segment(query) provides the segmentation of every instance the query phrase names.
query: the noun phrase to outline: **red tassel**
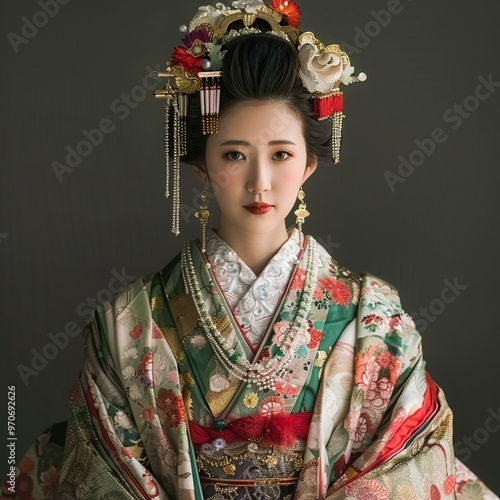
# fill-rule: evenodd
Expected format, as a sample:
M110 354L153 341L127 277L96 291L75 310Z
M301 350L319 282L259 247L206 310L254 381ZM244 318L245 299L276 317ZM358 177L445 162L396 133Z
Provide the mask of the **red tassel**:
M337 92L326 96L318 97L314 97L314 111L316 119L323 120L328 118L337 113L343 112L344 101L343 100L343 92Z
M230 422L224 431L217 431L211 428L201 426L193 421L189 421L189 424L192 442L199 445L208 443L218 438L223 438L228 445L237 439L244 440L257 440L265 446L291 446L298 440L306 440L308 435L310 422L312 416L312 412L306 412L298 413L291 415L283 412L278 414L272 414L268 416L254 415L237 419Z

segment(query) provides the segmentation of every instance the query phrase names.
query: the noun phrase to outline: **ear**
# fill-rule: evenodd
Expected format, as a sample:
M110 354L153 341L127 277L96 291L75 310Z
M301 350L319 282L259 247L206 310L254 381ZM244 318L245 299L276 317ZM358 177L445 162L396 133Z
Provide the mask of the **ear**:
M207 185L211 184L208 176L207 173L206 165L204 160L200 160L196 162L191 164L191 167L195 175L203 184Z
M318 160L315 158L311 158L313 159L309 160L307 165L306 166L302 182L303 185L307 179L314 173L318 165Z

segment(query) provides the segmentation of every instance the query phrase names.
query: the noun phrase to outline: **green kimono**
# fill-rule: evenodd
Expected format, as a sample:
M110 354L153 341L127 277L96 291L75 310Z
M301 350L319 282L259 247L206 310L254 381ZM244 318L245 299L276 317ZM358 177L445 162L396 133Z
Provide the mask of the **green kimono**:
M357 275L342 267L310 236L281 294L279 304L257 347L250 344L214 269L210 269L197 241L188 242L184 251L161 271L134 281L111 301L98 307L85 330L86 349L85 364L71 392L69 420L45 431L19 463L14 498L193 499L430 499L453 498L496 499L495 495L454 457L452 437L452 414L443 393L425 370L420 337L411 318L403 311L396 288L381 279L368 274ZM286 356L289 349L291 360L270 384L241 380L234 365L238 359L267 366L268 360ZM292 352L287 337L301 312L306 321L294 331ZM215 331L229 351L224 353L211 335Z

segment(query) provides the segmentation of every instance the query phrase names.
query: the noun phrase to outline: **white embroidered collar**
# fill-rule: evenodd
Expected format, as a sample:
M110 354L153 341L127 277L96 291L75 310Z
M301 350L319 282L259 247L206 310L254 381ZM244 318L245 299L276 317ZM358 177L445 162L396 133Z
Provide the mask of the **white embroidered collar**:
M211 263L214 274L230 308L233 312L234 317L239 324L242 333L250 347L257 349L262 338L276 312L297 263L300 252L299 239L299 231L294 228L289 239L284 243L259 276L257 276L226 242L212 229L207 235L207 258Z

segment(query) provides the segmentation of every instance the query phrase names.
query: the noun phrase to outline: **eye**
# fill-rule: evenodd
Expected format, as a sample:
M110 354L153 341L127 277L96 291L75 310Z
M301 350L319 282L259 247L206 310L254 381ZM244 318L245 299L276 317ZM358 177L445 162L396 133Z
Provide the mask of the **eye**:
M241 153L237 151L233 151L228 153L224 156L229 160L232 161L240 161L245 159L245 156Z
M283 151L278 151L273 157L273 159L275 159L279 161L283 161L288 159L291 155L290 153Z

